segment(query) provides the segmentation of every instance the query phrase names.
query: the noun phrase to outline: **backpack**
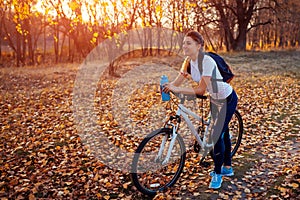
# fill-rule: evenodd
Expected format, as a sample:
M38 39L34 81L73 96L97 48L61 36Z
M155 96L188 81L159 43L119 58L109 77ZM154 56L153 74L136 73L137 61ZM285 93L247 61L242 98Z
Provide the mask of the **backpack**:
M204 54L209 56L213 58L216 63L221 75L224 78L222 79L217 79L213 77L216 77L216 70L214 69L213 71L212 80L217 81L221 81L229 83L232 79L233 79L234 75L231 68L230 67L221 56L215 53L211 52L206 52L203 54L202 55L200 51L198 57L198 64L199 70L201 75L203 71L202 64ZM190 75L191 73L190 59L186 58L184 62L185 65L187 65L187 71Z

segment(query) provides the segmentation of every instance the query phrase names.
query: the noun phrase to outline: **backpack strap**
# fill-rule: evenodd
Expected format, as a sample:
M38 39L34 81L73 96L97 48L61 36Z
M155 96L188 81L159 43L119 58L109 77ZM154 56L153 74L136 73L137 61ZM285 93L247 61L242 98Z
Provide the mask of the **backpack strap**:
M191 65L190 63L191 59L190 57L186 57L182 65L181 72L181 74L185 77L188 75L186 74L191 74ZM200 73L201 76L203 72L203 63L204 55L206 55L210 56L209 53L203 52L204 51L199 51L198 56L198 69ZM217 93L218 91L217 85L217 81L222 81L223 83L223 79L217 79L216 76L216 66L213 70L211 79L212 83L213 92Z
M203 71L203 66L202 65L205 53L203 51L199 51L198 56L198 68L201 75Z

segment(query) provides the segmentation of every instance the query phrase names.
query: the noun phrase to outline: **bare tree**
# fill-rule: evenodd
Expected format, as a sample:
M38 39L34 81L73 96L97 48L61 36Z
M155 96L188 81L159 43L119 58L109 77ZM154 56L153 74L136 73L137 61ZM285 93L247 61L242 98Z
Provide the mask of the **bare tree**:
M12 1L13 2L7 2L3 5L4 15L2 23L3 32L8 43L11 48L14 52L16 56L16 63L17 67L18 67L25 64L24 58L22 54L22 45L21 47L22 33L23 33L22 28L21 21L22 23L22 10L20 9L12 9L16 6L16 2Z
M194 22L196 22L197 29L204 31L208 39L210 44L213 45L213 42L209 40L209 35L218 35L213 32L218 32L222 41L223 37L227 52L228 51L235 51L246 50L247 33L253 28L262 25L266 24L271 23L270 19L265 19L265 21L253 24L254 13L259 10L263 10L272 9L271 5L264 7L260 7L259 5L260 0L228 0L224 1L212 0L210 1L192 1L198 6L195 6L195 13L196 13Z
M275 29L276 30L277 40L279 40L278 45L280 47L284 47L289 46L294 47L297 43L299 46L300 40L300 35L299 31L300 25L300 2L298 1L286 0L276 0L276 13L277 21L276 23L277 25Z
M226 0L222 1L214 0L207 1L185 0L174 1L168 0L118 0L114 1L100 0L69 0L67 6L62 4L62 0L53 0L43 1L44 14L32 9L38 0L0 1L0 54L2 54L1 44L4 40L13 50L17 66L35 63L35 55L40 35L44 33L44 57L48 48L46 40L50 33L53 38L53 42L55 61L60 63L67 53L70 62L77 55L79 59L83 58L102 41L107 40L111 42L105 50L110 54L113 61L115 52L130 51L137 44L143 49L143 56L154 55L156 47L158 54L160 49L168 49L171 54L173 48L181 46L182 34L175 34L179 32L183 33L191 29L195 29L201 32L205 38L207 47L215 51L225 46L227 51L243 51L247 49L247 42L251 49L263 49L275 47L286 48L298 46L300 42L300 8L300 2L291 0ZM144 27L143 33L138 31L136 35L125 35L130 29ZM174 32L170 36L166 35L169 31L163 31L163 28L169 28ZM111 64L110 73L114 74L115 68ZM120 38L119 33L124 33ZM153 27L158 28L154 32ZM65 51L66 47L70 49Z
M247 0L243 1L239 0L232 1L228 3L223 2L219 2L214 0L213 3L220 16L220 21L225 35L225 39L227 50L233 50L235 51L246 50L246 46L247 32L251 29L258 26L267 24L271 23L270 19L265 19L265 21L252 24L250 23L252 19L254 12L261 10L271 9L271 5L264 7L259 7L258 0ZM236 26L229 26L233 20ZM234 18L228 18L228 12L230 16L234 16Z

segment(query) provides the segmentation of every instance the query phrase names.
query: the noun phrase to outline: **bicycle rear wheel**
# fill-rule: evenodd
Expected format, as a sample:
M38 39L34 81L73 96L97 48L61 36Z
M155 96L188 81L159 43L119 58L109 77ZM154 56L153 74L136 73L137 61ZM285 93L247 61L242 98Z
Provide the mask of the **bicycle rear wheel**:
M229 124L229 132L231 140L231 157L233 157L236 153L241 143L243 132L243 123L242 118L239 112L236 110Z
M180 175L183 169L185 161L186 156L186 152L185 145L181 136L178 134L175 141L170 158L167 164L162 164L166 157L167 152L169 148L170 143L172 134L172 129L168 128L163 128L155 131L150 134L141 142L136 151L133 159L132 166L132 170L131 175L133 183L138 190L143 193L150 196L154 196L157 191L162 191L171 186L176 182ZM162 156L158 158L158 153L162 146L163 146ZM162 145L165 137L166 141L164 146Z

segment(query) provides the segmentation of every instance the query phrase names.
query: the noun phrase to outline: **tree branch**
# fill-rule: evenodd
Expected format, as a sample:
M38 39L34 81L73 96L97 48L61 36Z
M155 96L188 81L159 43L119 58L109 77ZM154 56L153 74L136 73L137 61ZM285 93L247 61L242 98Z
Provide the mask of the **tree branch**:
M276 10L272 7L270 6L263 6L265 7L254 8L253 10L254 12L264 10L274 10L272 11Z
M257 23L250 26L247 30L248 33L252 28L253 28L264 25L269 24L271 24L273 22L269 19L268 21L264 22Z

